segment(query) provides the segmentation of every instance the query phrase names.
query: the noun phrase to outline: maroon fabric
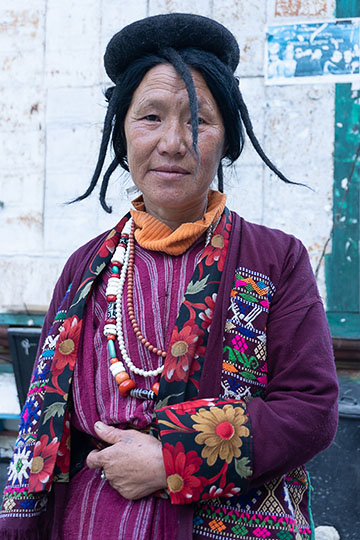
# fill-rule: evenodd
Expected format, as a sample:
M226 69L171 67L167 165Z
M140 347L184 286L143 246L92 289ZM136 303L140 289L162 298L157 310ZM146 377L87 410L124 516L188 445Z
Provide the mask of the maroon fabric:
M224 272L228 279L224 280L223 298L219 295L213 321L204 377L201 382L201 395L205 397L216 394L221 374L221 359L218 355L222 342L222 322L227 308L228 298L225 293L230 288L235 264L245 266L270 276L277 289L270 313L267 332L268 336L269 379L265 400L256 397L248 403L251 419L254 454L254 472L252 487L271 479L310 459L330 443L335 433L337 420L337 385L330 338L324 313L305 249L298 240L283 233L241 221L241 244L238 250L239 236L231 235L228 258ZM43 337L47 334L59 304L70 282L73 281L75 291L82 275L82 271L108 233L88 243L75 253L69 260L54 292L54 298L43 328ZM47 512L29 524L24 520L16 520L9 518L0 527L0 539L47 539L51 512ZM56 517L61 515L66 488L56 484L52 492L55 499ZM191 535L190 528L191 516L181 512L179 534Z
M178 530L185 539L185 530L192 530L192 511L183 511L177 506L171 505L169 500L150 497L137 501L129 501L120 496L106 481L100 479L100 470L90 470L86 467L71 480L64 516L63 539L89 540L101 537L105 540L116 538L163 540L172 540L178 529L179 509L181 513L182 526ZM83 336L73 379L73 394L74 410L71 423L78 431L95 437L94 424L98 420L122 429L133 426L143 430L151 424L154 408L154 402L121 397L109 369L107 340L103 333L107 311L106 288L112 270L109 266L101 276L97 285L86 306L83 321ZM137 245L135 252L134 295L134 309L139 324L150 342L167 349L170 336L185 290L203 250L205 240L201 237L182 257L173 257L144 249ZM147 370L158 368L159 358L141 346L134 333L129 319L124 321L126 346L135 364ZM149 389L159 377L143 377L132 374L139 387ZM126 313L126 294L123 298L123 309ZM109 527L109 513L113 516ZM119 356L117 341L115 345ZM185 525L184 519L189 516Z
M267 328L268 380L265 399L257 398L251 400L248 405L253 434L254 470L251 487L256 487L307 462L331 443L336 433L338 414L337 408L338 386L330 333L324 310L306 249L299 240L280 231L244 222L240 255L241 265L269 275L276 288L276 292L271 306Z
M254 488L287 472L307 462L332 443L336 430L338 416L337 407L338 387L329 328L306 250L299 240L280 231L249 223L233 213L232 233L219 294L224 299L229 298L233 280L234 268L241 260L241 266L269 275L277 289L270 312L267 331L267 340L269 376L265 399L253 398L248 405L252 427L254 462L254 473L248 488ZM222 356L223 336L227 307L226 302L217 302L200 387L199 397L219 396L221 373L214 360ZM295 437L299 443L294 444Z

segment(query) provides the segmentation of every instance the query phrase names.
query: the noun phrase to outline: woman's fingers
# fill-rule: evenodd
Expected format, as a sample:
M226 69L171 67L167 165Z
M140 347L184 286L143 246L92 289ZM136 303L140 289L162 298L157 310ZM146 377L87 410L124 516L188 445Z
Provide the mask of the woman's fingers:
M88 455L86 460L87 466L91 469L93 469L98 468L103 466L103 457L98 455L102 453L101 452L97 450L92 450Z
M111 426L108 426L102 422L99 421L94 424L94 428L97 435L102 441L104 441L110 445L112 445L121 440L122 436L122 430L120 430ZM100 450L94 450L87 455L86 463L90 469L103 467L108 461L105 454Z
M150 435L133 430L120 430L101 423L96 423L95 428L97 436L110 445L106 449L91 451L87 458L87 464L90 469L102 468L110 485L126 498L131 499L138 499L166 487L166 478L162 455L161 443L155 438Z

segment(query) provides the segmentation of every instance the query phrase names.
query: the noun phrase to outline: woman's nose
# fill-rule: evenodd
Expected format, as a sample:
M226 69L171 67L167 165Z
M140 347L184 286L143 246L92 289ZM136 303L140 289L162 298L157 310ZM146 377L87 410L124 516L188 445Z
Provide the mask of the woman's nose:
M175 154L185 155L188 148L189 142L191 139L191 133L186 125L181 124L181 122L165 122L163 125L160 137L158 144L158 150L160 154L177 155Z

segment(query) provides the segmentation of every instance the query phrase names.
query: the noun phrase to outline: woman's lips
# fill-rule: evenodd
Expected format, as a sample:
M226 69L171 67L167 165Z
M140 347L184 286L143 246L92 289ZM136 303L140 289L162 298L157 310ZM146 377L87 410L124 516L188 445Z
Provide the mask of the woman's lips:
M182 178L186 175L190 175L192 173L191 172L181 167L175 166L163 166L165 167L160 167L152 169L151 168L151 172L155 173L158 176L164 178L173 179Z

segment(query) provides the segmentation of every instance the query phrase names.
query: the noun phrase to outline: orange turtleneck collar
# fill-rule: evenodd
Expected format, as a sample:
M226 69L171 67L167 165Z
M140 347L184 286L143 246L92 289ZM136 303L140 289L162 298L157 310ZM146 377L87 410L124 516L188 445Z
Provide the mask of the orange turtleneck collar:
M155 251L161 251L171 255L180 255L186 251L208 228L213 223L220 217L225 208L226 196L218 191L210 190L208 196L208 208L203 218L195 222L182 223L177 229L173 230L161 221L146 212L142 196L135 199L132 203L134 207L130 212L136 226L135 235L135 239L143 248Z

